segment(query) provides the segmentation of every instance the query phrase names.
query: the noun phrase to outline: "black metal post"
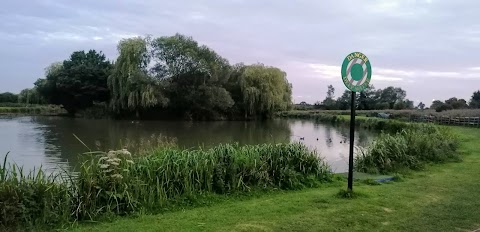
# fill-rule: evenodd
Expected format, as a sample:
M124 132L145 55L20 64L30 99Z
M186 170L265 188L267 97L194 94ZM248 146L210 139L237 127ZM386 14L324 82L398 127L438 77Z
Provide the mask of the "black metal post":
M350 143L349 160L348 181L348 190L352 191L353 183L353 164L354 142L355 122L355 104L356 92L352 91L351 96L351 107L350 128Z

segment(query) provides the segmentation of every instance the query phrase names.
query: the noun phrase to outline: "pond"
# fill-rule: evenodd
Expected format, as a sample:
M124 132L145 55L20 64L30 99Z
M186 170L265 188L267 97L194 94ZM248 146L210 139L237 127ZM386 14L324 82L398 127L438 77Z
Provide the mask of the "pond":
M93 150L121 149L126 142L138 144L153 138L158 138L160 135L175 138L179 147L192 148L200 146L209 147L221 143L259 144L266 143L292 142L297 141L305 144L312 149L316 149L320 156L325 158L335 172L344 172L348 169L349 133L349 127L338 127L306 120L277 119L268 121L253 121L249 122L239 121L202 122L178 121L130 121L96 120L60 117L34 116L0 116L0 158L4 158L9 151L8 160L24 167L24 170L30 170L41 165L43 169L51 171L61 168L68 170L74 170L82 160L81 154L88 151L87 146ZM365 130L357 130L355 141L355 146L365 146L372 138L372 133Z

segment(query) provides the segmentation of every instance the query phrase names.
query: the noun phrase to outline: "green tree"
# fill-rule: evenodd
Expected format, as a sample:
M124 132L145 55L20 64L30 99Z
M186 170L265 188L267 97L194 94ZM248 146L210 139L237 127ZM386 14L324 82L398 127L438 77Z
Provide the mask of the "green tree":
M399 102L404 101L404 100L406 96L406 92L402 89L397 87L397 88L391 86L379 91L378 89L377 94L379 100L377 108L384 108L385 105L388 105L387 109L393 109L395 104L395 103Z
M345 90L341 97L338 98L336 102L337 104L338 109L343 110L345 110L350 109L351 101L351 91L347 90Z
M472 108L480 108L480 90L475 92L474 92L469 103L469 106Z
M109 93L107 86L107 78L111 70L111 64L102 53L97 53L94 49L87 52L83 51L73 52L68 60L63 61L61 66L56 63L49 66L46 70L46 81L40 80L36 82L36 86L39 88L39 92L52 104L61 104L72 116L78 110L92 106L94 102L103 102L108 100Z
M331 85L328 86L327 95L325 99L324 99L322 103L325 107L325 109L330 110L336 109L336 103L334 98L334 94L335 90L333 86Z
M233 106L234 102L230 94L225 88L232 70L227 60L219 55L214 51L204 45L200 46L193 38L178 34L172 36L156 38L152 41L153 57L156 62L153 66L152 72L157 79L165 82L170 87L167 89L169 99L171 99L171 107L176 113L181 113L186 117L204 117L209 114L212 118L216 115L224 113Z
M422 102L420 102L417 107L417 108L422 110L425 109L425 104Z
M45 101L38 91L37 88L32 88L30 89L28 88L21 91L18 96L18 101L19 103L28 104L44 104L45 102Z
M5 93L0 93L0 103L17 103L18 101L18 95L15 94L10 92L3 92Z
M110 90L110 106L113 112L117 113L130 112L135 112L138 118L140 111L157 106L166 106L169 100L164 96L162 85L148 74L148 65L150 64L151 56L148 48L149 38L144 38L138 37L121 40L117 47L119 54L114 66L112 73L108 78L108 87Z
M433 101L431 106L430 107L431 109L435 109L436 112L439 112L452 109L453 107L450 105L438 100L434 100L436 101Z
M244 113L245 118L260 117L271 117L274 112L288 109L291 105L291 87L286 78L286 73L279 69L278 68L266 66L262 64L257 64L253 65L247 66L241 69L241 74L236 81L240 87L241 99L235 99L235 102L239 102L243 108L241 109Z
M365 90L357 94L358 109L361 110L371 110L375 109L377 101L377 97L375 89L373 85L369 85Z
M453 97L445 101L445 105L446 104L450 105L453 109L461 109L468 108L468 106L466 100L462 99L458 99L455 97Z

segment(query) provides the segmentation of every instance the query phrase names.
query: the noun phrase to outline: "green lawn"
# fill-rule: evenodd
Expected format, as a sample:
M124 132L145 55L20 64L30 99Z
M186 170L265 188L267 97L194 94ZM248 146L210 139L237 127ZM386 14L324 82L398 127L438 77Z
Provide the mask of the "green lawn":
M480 129L454 127L453 129L461 136L461 151L465 157L462 163L452 163L432 166L425 171L413 173L402 181L379 185L370 185L362 184L354 186L354 190L362 194L359 198L347 200L334 197L340 188L345 188L346 182L340 182L320 188L300 191L273 193L241 200L234 199L209 206L154 215L119 219L113 222L91 225L83 225L73 229L73 231L182 231L471 231L480 228Z

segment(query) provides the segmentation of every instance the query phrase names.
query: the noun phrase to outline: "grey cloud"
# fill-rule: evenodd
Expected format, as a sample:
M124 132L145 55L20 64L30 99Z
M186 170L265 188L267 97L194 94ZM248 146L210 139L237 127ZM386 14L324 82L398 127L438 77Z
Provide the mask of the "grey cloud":
M458 2L446 0L395 0L351 1L347 0L313 1L302 0L292 1L213 0L209 1L183 0L173 1L99 0L47 0L29 1L5 0L0 11L0 51L3 55L0 61L4 75L0 79L0 91L17 91L31 86L35 79L42 76L44 67L53 62L67 58L72 51L91 49L102 50L112 60L116 55L116 44L120 38L148 34L155 36L171 35L177 32L193 36L196 40L211 47L234 63L239 62L253 63L258 62L277 66L286 71L294 87L294 96L304 96L294 100L307 99L312 101L324 99L327 85L332 83L337 89L338 97L344 88L336 69L347 54L353 51L362 51L370 58L373 68L372 82L377 88L392 85L401 86L407 90L408 97L429 103L433 99L447 98L446 94L468 98L474 90L480 88L480 81L477 77L478 65L475 51L480 50L480 21L477 15L480 8L480 2L474 0ZM429 81L434 81L436 88L424 89Z

